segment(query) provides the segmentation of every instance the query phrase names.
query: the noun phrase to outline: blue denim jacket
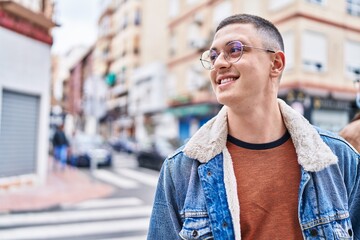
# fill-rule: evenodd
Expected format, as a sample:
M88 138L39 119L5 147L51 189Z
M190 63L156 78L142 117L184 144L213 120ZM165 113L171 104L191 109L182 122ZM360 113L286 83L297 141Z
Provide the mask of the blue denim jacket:
M227 110L225 106L217 116L207 123L190 139L188 143L171 156L166 159L162 168L155 197L148 235L148 240L201 239L241 239L240 218L240 208L238 200L235 176L233 169L231 157L226 147L227 131ZM299 188L298 217L304 239L360 239L360 214L359 155L349 144L335 134L314 127L304 118L279 99L279 105L286 126L290 134L298 156L298 161L301 167L301 179Z

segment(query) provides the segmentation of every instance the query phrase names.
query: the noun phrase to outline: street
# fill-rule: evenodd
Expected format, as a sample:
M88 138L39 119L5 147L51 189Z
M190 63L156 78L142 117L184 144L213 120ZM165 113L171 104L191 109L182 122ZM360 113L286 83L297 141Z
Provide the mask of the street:
M134 156L121 153L114 153L114 164L112 168L104 168L98 169L92 172L88 169L81 170L95 177L97 181L101 181L110 184L116 188L115 193L107 198L90 200L74 204L61 205L60 208L38 212L15 213L6 215L0 215L0 239L7 240L18 240L27 239L38 240L42 239L55 240L96 240L100 239L105 240L139 240L146 239L147 230L152 207L152 203L159 173L148 169L138 168Z

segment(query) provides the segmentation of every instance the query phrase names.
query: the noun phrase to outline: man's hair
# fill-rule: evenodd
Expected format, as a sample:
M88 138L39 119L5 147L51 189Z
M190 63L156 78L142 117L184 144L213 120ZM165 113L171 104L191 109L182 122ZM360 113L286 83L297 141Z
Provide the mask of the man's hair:
M224 27L231 24L252 24L258 32L264 39L262 41L265 47L271 49L284 51L284 45L282 37L278 29L274 25L274 24L267 20L258 16L247 14L237 14L228 17L222 20L215 31L217 32Z

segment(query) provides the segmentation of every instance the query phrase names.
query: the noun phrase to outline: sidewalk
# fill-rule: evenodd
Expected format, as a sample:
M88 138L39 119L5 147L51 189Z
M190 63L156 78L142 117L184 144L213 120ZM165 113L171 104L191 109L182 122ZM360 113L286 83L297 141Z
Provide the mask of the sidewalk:
M63 171L49 171L47 180L45 184L41 186L25 186L20 189L13 191L0 192L0 214L4 213L30 211L38 211L53 208L55 208L61 204L75 203L90 199L106 197L112 194L114 190L113 186L98 182L92 179L84 173L75 168L68 167Z

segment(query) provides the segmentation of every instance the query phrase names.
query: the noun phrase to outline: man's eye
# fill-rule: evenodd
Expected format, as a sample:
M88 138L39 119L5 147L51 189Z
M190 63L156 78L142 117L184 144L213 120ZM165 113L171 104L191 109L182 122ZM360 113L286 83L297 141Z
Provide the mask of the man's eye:
M211 61L217 60L215 59L219 56L218 55L217 53L211 53L210 56L209 56Z
M240 47L233 47L232 48L231 47L229 51L230 55L232 53L237 53L241 52L242 48Z

